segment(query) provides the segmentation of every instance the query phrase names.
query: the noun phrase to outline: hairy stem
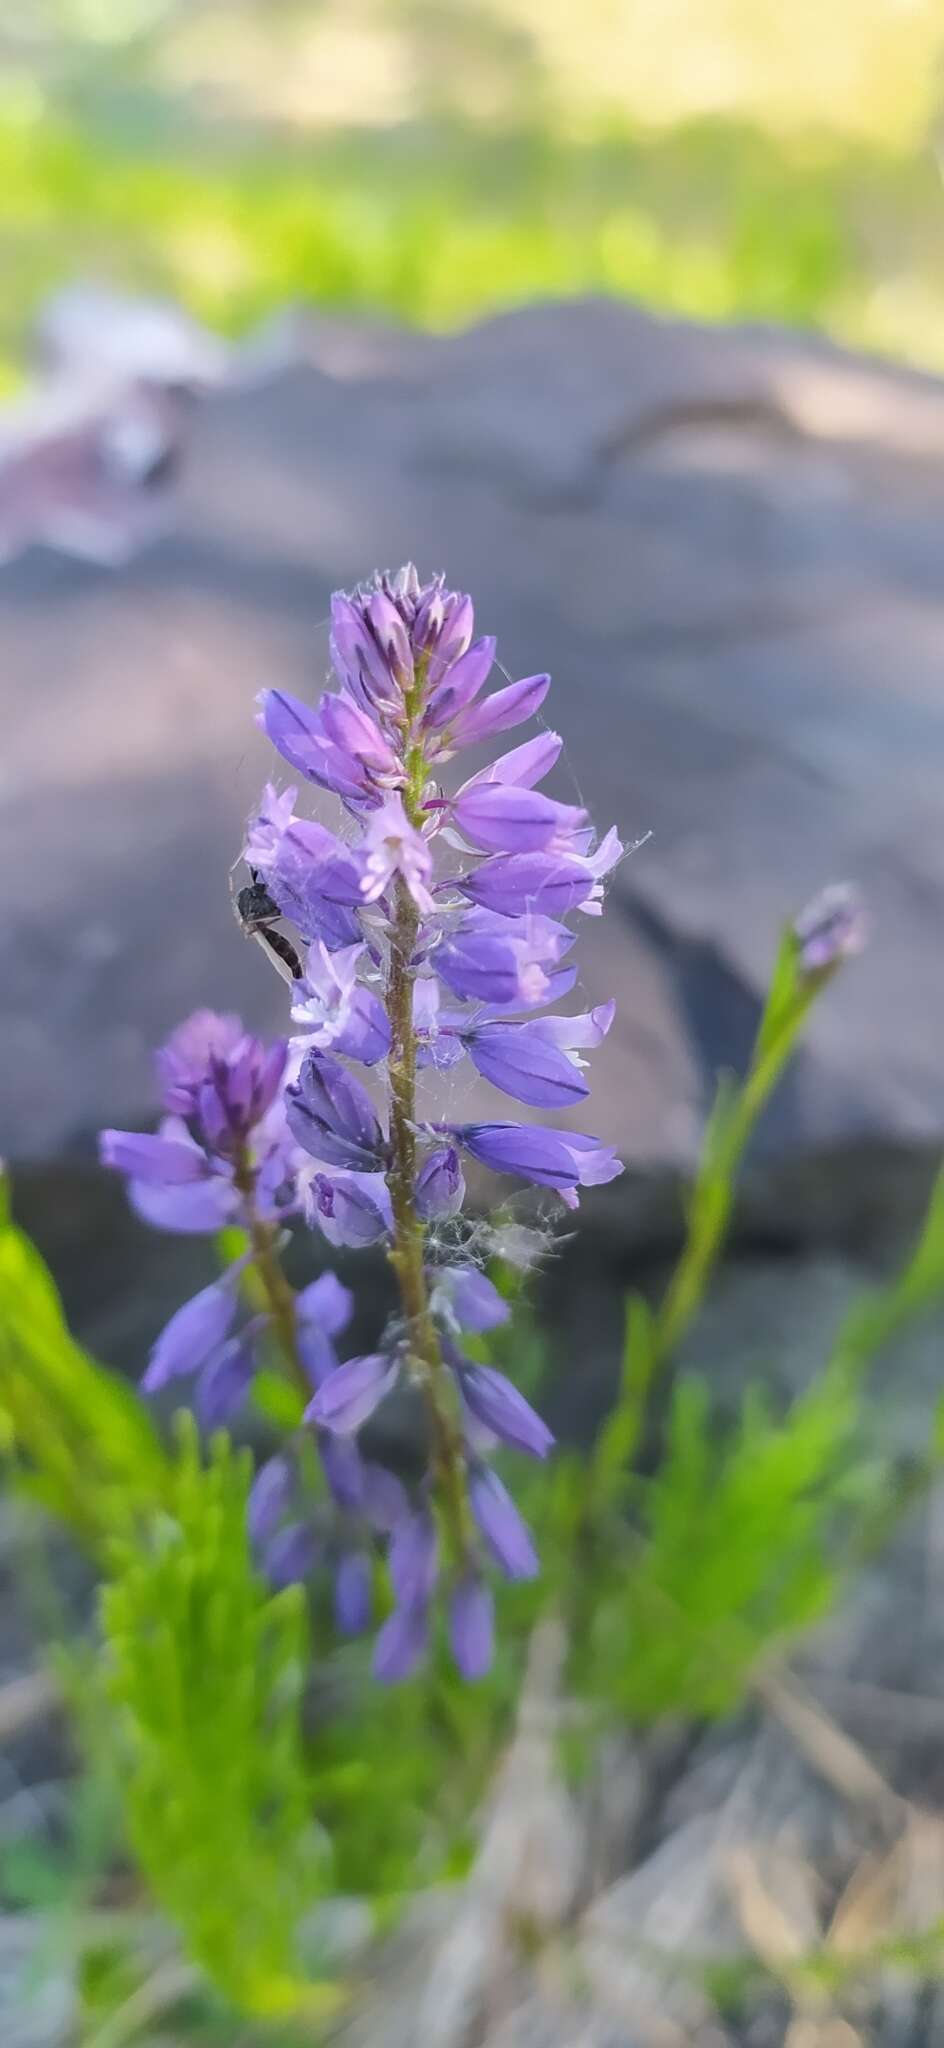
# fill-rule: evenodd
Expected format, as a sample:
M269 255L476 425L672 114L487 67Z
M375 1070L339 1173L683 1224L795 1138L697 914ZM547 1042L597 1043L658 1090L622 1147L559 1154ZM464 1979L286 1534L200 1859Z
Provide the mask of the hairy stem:
M253 1264L278 1341L294 1382L307 1402L311 1395L311 1389L300 1352L294 1292L284 1273L279 1254L279 1235L277 1226L259 1216L255 1195L255 1172L245 1149L235 1163L234 1184L242 1199L243 1219L251 1250Z
M455 1413L455 1398L430 1307L424 1263L425 1228L415 1209L416 1150L415 1125L416 1093L416 1050L413 1023L413 962L418 926L418 913L403 877L398 880L386 996L392 1039L389 1061L391 1158L387 1177L394 1222L391 1261L396 1272L406 1324L410 1363L423 1391L430 1422L434 1470L457 1562L468 1548L468 1523L462 1441Z

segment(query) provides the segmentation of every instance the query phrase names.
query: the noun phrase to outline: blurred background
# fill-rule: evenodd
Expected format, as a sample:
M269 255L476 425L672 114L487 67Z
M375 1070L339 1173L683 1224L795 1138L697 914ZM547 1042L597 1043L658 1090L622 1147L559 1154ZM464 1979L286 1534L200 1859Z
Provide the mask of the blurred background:
M942 21L937 0L800 0L786 11L757 0L587 0L579 7L528 0L189 0L9 0L0 39L4 376L16 380L27 321L64 276L95 274L143 291L168 291L214 326L232 334L296 297L444 329L535 296L603 290L707 319L758 318L815 324L849 341L931 366L944 361L940 314Z
M13 1209L61 1292L70 1338L37 1257L0 1214L0 1524L0 1999L2 2048L287 2047L333 2038L334 1993L352 1977L374 2000L345 2040L385 2048L930 2048L944 2036L944 1542L940 1494L944 1199L931 1200L944 1136L944 696L944 4L934 0L112 0L6 0L0 12L0 986L0 1156L10 1163ZM240 1542L247 1473L235 1458L173 1457L126 1395L166 1317L216 1270L211 1246L147 1231L97 1162L98 1128L154 1122L153 1047L197 1005L240 1009L253 1030L284 1029L283 988L232 919L231 871L270 757L252 723L254 693L274 683L311 700L325 683L329 593L408 559L469 591L510 675L553 670L550 714L566 743L553 792L647 843L613 876L606 919L582 935L580 997L619 1002L584 1120L621 1149L626 1176L589 1197L498 1356L536 1393L563 1446L546 1482L519 1482L546 1561L541 1587L509 1590L495 1683L470 1691L439 1669L379 1703L325 1615L278 1612L279 1653L305 1700L245 1650L275 1624ZM643 1343L691 1227L690 1195L720 1075L748 1070L783 928L832 882L862 891L871 943L823 989L745 1151L711 1281L635 1389L624 1314ZM356 1271L359 1346L386 1300L380 1264ZM128 1537L142 1497L157 1520L137 1552ZM216 1676L199 1597L219 1623ZM484 1083L462 1112L496 1114ZM286 1960L299 1899L306 1940ZM295 1277L319 1255L300 1233Z

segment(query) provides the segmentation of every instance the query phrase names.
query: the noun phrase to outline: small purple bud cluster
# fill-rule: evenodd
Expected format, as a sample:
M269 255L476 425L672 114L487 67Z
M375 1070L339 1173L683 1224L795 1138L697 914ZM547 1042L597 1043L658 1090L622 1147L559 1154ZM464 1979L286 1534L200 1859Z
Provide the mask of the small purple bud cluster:
M867 913L859 892L849 883L833 883L821 890L794 920L793 931L801 973L810 981L819 980L829 974L845 960L861 952L867 943L869 934Z
M154 1348L148 1384L196 1370L198 1409L212 1423L227 1419L251 1378L260 1334L275 1332L309 1394L302 1431L258 1476L251 1503L252 1535L271 1578L305 1577L319 1558L332 1566L339 1627L363 1627L369 1617L372 1545L385 1534L394 1606L376 1642L375 1669L382 1679L402 1678L425 1652L435 1591L443 1584L454 1658L464 1675L477 1677L492 1660L492 1600L484 1565L521 1579L538 1569L531 1537L488 1459L501 1444L542 1459L553 1441L542 1421L507 1377L463 1353L462 1332L485 1333L508 1313L462 1236L463 1156L557 1192L574 1209L579 1189L609 1181L622 1169L612 1150L595 1137L536 1123L428 1121L417 1106L418 1075L447 1072L465 1058L501 1092L537 1110L568 1108L588 1095L584 1055L599 1044L613 1022L612 1002L568 1017L546 1013L575 984L569 912L601 913L605 880L624 852L613 831L598 844L585 812L539 791L562 748L552 731L524 741L444 795L438 775L457 752L520 725L542 706L550 678L537 674L484 694L496 653L491 637L474 639L471 600L407 569L333 601L331 647L337 684L314 709L276 689L262 693L258 722L297 775L340 800L348 824L337 832L296 812L296 790L268 786L248 830L243 856L305 951L291 989L291 1042L266 1051L231 1019L200 1015L181 1028L158 1059L167 1119L154 1138L106 1132L102 1156L129 1175L134 1203L150 1220L184 1230L242 1222L269 1307L236 1335L239 1267L178 1312ZM298 1210L334 1246L386 1245L399 1285L402 1311L375 1351L339 1362L333 1347L350 1307L330 1274L293 1300L276 1260L280 1221ZM358 1451L357 1433L399 1381L419 1389L428 1415L429 1473L415 1498ZM316 1444L334 1521L312 1508L306 1470ZM386 1115L346 1061L386 1074Z
M101 1161L127 1175L131 1202L146 1221L167 1229L184 1232L210 1232L244 1220L246 1166L251 1163L256 1205L269 1219L292 1213L297 1204L295 1184L299 1155L287 1123L282 1095L288 1048L285 1040L268 1045L246 1033L238 1017L199 1011L178 1028L155 1058L164 1115L155 1136L107 1129L100 1136Z

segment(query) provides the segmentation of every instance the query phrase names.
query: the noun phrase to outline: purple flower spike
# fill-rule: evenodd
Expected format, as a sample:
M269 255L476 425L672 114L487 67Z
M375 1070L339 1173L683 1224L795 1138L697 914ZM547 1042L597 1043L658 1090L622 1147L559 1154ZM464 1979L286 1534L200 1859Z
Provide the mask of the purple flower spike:
M508 1377L461 1355L462 1332L484 1333L508 1321L509 1307L474 1260L479 1242L524 1268L539 1256L544 1235L524 1226L463 1223L463 1157L555 1190L566 1206L622 1170L612 1149L586 1133L502 1121L450 1122L429 1098L442 1077L468 1061L486 1081L541 1113L577 1104L588 1094L587 1058L612 1024L612 1003L567 1016L548 1013L575 984L570 913L600 915L606 884L625 850L614 829L599 842L584 810L543 793L563 750L560 734L538 730L443 787L442 766L463 749L518 727L542 706L550 678L537 673L488 692L497 651L491 635L475 638L472 599L408 565L332 598L330 646L335 680L313 705L275 688L258 698L258 720L298 787L266 786L243 842L249 876L233 889L238 919L290 986L286 1037L263 1044L231 1014L196 1011L156 1056L164 1119L156 1133L105 1132L101 1157L127 1176L133 1207L159 1226L187 1233L237 1226L249 1247L237 1266L177 1312L155 1344L145 1384L193 1376L190 1398L208 1427L231 1419L254 1377L259 1334L294 1386L299 1365L312 1390L303 1426L255 1479L247 1513L253 1550L277 1586L322 1570L332 1578L336 1624L343 1635L368 1625L377 1538L386 1538L395 1605L376 1642L375 1671L385 1682L407 1676L427 1651L434 1599L445 1600L454 1659L465 1678L481 1677L493 1658L492 1597L479 1568L485 1556L510 1578L533 1577L538 1565L530 1533L487 1461L499 1443L543 1459L552 1441L546 1426ZM286 1225L300 1215L335 1247L386 1247L401 1299L373 1352L340 1362L338 1345L351 1317L352 1297L331 1272L293 1295L279 1266ZM406 1358L427 1392L435 1453L410 1497L398 1479L362 1455L356 1436L396 1383ZM856 922L835 892L796 922L796 975L821 974L856 943ZM334 829L312 816L312 786L334 798ZM262 1312L237 1318L243 1264ZM373 1069L368 1090L347 1063ZM447 1573L440 1586L440 1535Z
M308 1222L320 1229L333 1246L361 1249L378 1242L391 1231L393 1223L389 1194L382 1176L378 1174L341 1173L331 1175L316 1173L309 1187L306 1211Z
M286 1110L289 1126L298 1143L316 1159L338 1166L367 1171L378 1170L384 1163L384 1139L375 1109L364 1088L334 1058L311 1051L304 1060L297 1083L286 1090Z
M199 1370L217 1348L225 1342L236 1314L236 1300L232 1287L224 1280L210 1285L184 1304L171 1318L154 1344L142 1385L148 1393L158 1390L174 1378Z
M512 1580L526 1580L538 1576L539 1562L530 1533L503 1483L488 1466L475 1467L469 1477L470 1504L479 1530L494 1560L504 1574Z
M481 1678L491 1668L494 1652L494 1602L490 1588L478 1574L469 1571L460 1579L453 1592L450 1604L450 1639L454 1659L461 1676L471 1681Z
M542 1459L546 1457L554 1442L552 1434L521 1393L505 1375L490 1367L464 1362L457 1367L457 1375L463 1400L472 1417L498 1440L529 1455Z
M375 1353L349 1360L328 1376L305 1410L305 1419L340 1435L353 1435L374 1411L399 1377L399 1362L383 1353Z

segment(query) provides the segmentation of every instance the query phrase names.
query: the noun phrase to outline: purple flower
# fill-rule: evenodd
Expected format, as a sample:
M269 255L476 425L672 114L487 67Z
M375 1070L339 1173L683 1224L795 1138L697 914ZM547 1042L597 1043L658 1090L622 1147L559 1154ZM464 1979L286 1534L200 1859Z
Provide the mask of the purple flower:
M492 1557L503 1573L512 1580L525 1580L538 1576L539 1562L529 1530L502 1482L488 1465L478 1465L471 1470L469 1476L469 1495L473 1516Z
M454 1659L460 1674L468 1680L475 1680L483 1676L491 1667L494 1651L494 1603L490 1588L476 1572L468 1571L460 1578L453 1591L450 1603L450 1640Z
M301 1324L314 1324L330 1337L336 1337L347 1328L353 1312L354 1298L350 1289L345 1286L332 1271L326 1270L296 1296L296 1313Z
M414 1192L414 1203L418 1217L424 1222L440 1220L457 1213L461 1208L465 1193L465 1184L458 1152L454 1146L449 1145L436 1149L428 1155L418 1174Z
M534 1107L565 1107L589 1094L577 1048L593 1048L602 1041L611 1023L616 1006L611 1003L572 1019L547 1017L526 1022L494 1021L474 1025L463 1032L463 1041L478 1071L504 1092Z
M362 943L330 952L323 940L316 940L308 952L304 977L293 984L291 1017L306 1039L319 1051L333 1050L371 1066L388 1054L391 1041L390 1024L384 1007L378 996L359 982L358 975L365 951Z
M493 1438L536 1458L545 1458L554 1442L552 1434L521 1393L506 1376L493 1368L460 1361L455 1368L462 1398L469 1413Z
M482 1075L505 1093L533 1107L565 1107L586 1097L590 1088L567 1054L543 1040L537 1024L497 1022L469 1030L465 1043L475 1066Z
M465 840L485 852L521 853L549 847L559 833L583 822L586 813L557 803L533 789L503 782L483 780L472 784L458 794L450 806L451 817Z
M431 953L431 964L459 1000L480 1000L497 1007L533 1007L564 993L576 977L567 969L564 982L551 978L558 962L574 943L574 935L563 925L546 915L532 914L515 921L491 910L472 909L440 942Z
M297 1484L295 1471L288 1459L281 1455L276 1455L259 1468L250 1491L247 1520L250 1538L254 1546L258 1546L277 1529L285 1514L289 1513L296 1496Z
M196 1413L203 1428L209 1430L225 1427L235 1418L243 1404L255 1375L256 1359L252 1331L245 1331L225 1344L204 1366L197 1383L195 1402Z
M338 1247L363 1248L378 1242L392 1230L393 1221L389 1194L382 1175L340 1172L332 1175L316 1173L310 1183L306 1205L306 1215L309 1222L322 1231L330 1243Z
M419 1063L423 1065L431 1064L441 1071L445 1071L463 1059L464 1051L460 1035L464 1025L464 1013L443 1011L439 983L430 975L421 975L413 985L413 1025Z
M473 627L473 607L469 595L445 590L443 575L436 576L425 586L420 587L415 569L411 564L393 580L395 598L406 617L410 616L403 586L411 584L414 607L410 629L414 649L428 657L430 678L435 684L464 656L470 645Z
M440 1267L433 1275L433 1301L435 1306L443 1308L458 1328L481 1333L505 1323L509 1318L510 1311L508 1305L485 1273L470 1265Z
M550 686L550 676L541 674L526 678L511 684L482 701L472 703L460 709L444 730L433 758L442 760L459 748L484 740L525 721L539 709Z
M297 1349L310 1387L317 1390L326 1378L338 1368L339 1362L337 1353L331 1337L322 1329L313 1324L300 1323L297 1332Z
M391 673L372 627L368 600L357 593L352 597L336 592L331 601L331 655L336 674L363 710L398 713L402 708L402 687Z
M375 1644L373 1670L375 1677L383 1683L399 1682L411 1675L426 1653L429 1634L429 1611L426 1602L410 1607L395 1607L380 1631Z
M402 1522L408 1512L407 1499L403 1486L395 1475L376 1463L365 1461L362 1468L362 1512L373 1529L389 1534ZM333 1441L336 1449L340 1443L339 1439Z
M499 783L532 788L548 774L559 758L563 743L560 735L548 730L508 751L467 781L463 786L459 796L485 784ZM587 814L581 812L581 819Z
M424 730L439 731L478 696L494 664L496 645L494 636L484 636L450 665L430 693L423 719Z
M156 1391L174 1378L199 1370L228 1336L238 1307L229 1275L202 1290L175 1312L154 1344L142 1385L147 1392Z
M599 915L606 881L624 851L614 830L598 844L585 811L540 790L562 753L559 734L538 731L443 793L440 767L459 750L516 727L542 705L550 679L531 675L486 695L497 651L490 635L473 640L472 600L408 566L331 599L331 656L337 682L312 707L278 688L259 697L258 721L310 800L313 785L340 804L334 829L296 810L297 789L266 787L242 849L259 898L258 932L291 970L292 1041L263 1044L231 1015L197 1011L157 1055L165 1119L156 1134L103 1133L102 1158L126 1174L138 1213L180 1232L241 1225L264 1314L237 1322L237 1267L176 1313L154 1347L147 1383L194 1374L196 1409L211 1427L232 1417L251 1383L260 1329L294 1378L300 1363L313 1391L301 1430L255 1479L249 1506L250 1539L275 1585L306 1577L317 1563L333 1575L337 1628L355 1633L369 1621L373 1550L386 1537L395 1605L378 1638L374 1668L385 1681L406 1675L426 1652L444 1534L449 1628L456 1664L467 1678L479 1676L492 1661L492 1597L479 1568L486 1554L510 1577L530 1577L538 1567L530 1534L484 1457L499 1443L544 1458L551 1434L509 1378L458 1353L460 1331L485 1332L508 1320L508 1306L468 1252L474 1234L450 1223L464 1203L463 1150L488 1166L556 1189L566 1204L621 1171L613 1150L587 1134L505 1122L441 1122L417 1090L467 1057L489 1082L538 1110L565 1107L587 1096L586 1057L612 1024L612 1003L569 1017L543 1013L573 986L571 911ZM290 1334L288 1281L273 1271L285 1220L300 1213L335 1246L387 1245L401 1289L400 1309L371 1352L339 1363L337 1343L351 1316L351 1294L328 1272L295 1296ZM408 1347L434 1404L457 1402L462 1428L432 1431L438 1450L412 1508L398 1479L362 1457L355 1437L397 1381ZM836 907L796 929L800 972L817 972L851 942ZM487 1239L523 1263L534 1256L535 1235L516 1225ZM323 1485L306 1498L313 1457L320 1456ZM377 1069L370 1092L344 1062ZM440 1264L447 1241L468 1247Z
M304 1059L297 1082L286 1090L286 1110L289 1126L298 1143L315 1158L326 1163L368 1172L379 1169L384 1163L384 1139L376 1112L363 1086L334 1058L312 1051Z
M390 1682L407 1677L425 1653L428 1644L429 1606L438 1575L437 1537L433 1518L426 1509L420 1509L395 1525L388 1560L391 1580L397 1604L381 1631L375 1648L374 1673L381 1681Z
M365 902L374 902L383 896L396 876L401 876L418 909L425 914L432 911L434 907L428 884L432 874L432 856L428 843L409 821L399 793L393 793L366 821L363 844L367 859L360 887Z
M264 1547L262 1562L265 1575L274 1590L281 1590L292 1584L302 1583L310 1577L319 1560L320 1548L314 1529L308 1522L300 1521L285 1524Z
M590 899L594 886L594 879L583 860L577 856L538 851L495 855L461 880L459 885L465 895L477 904L509 918L516 918L529 913L540 913L557 919Z
M428 1509L421 1508L395 1527L390 1546L388 1561L391 1580L398 1603L402 1606L428 1600L435 1586L438 1573L438 1549L435 1523Z
M285 800L295 796L292 791L279 798L269 784L265 790L260 810L250 824L242 856L263 878L268 891L284 915L294 923L305 940L321 939L331 951L360 943L363 937L357 914L362 901L362 864L348 846L319 823L294 816Z
M336 1624L341 1634L349 1636L362 1634L370 1624L372 1601L372 1571L370 1557L362 1550L350 1550L342 1553L335 1567L334 1586L334 1609Z
M370 779L362 763L335 743L326 733L321 717L288 693L266 689L259 697L258 722L279 753L301 775L345 800L360 801L371 788Z
M137 1182L172 1187L200 1181L206 1177L208 1169L204 1152L188 1137L173 1138L107 1129L100 1134L99 1144L101 1163L126 1174Z
M839 883L828 886L815 897L796 918L793 929L798 948L801 971L808 977L815 977L829 972L844 959L855 955L863 949L868 939L868 919L859 893L852 885Z
M207 1147L221 1157L227 1157L246 1144L256 1126L260 1124L275 1100L283 1077L287 1055L287 1043L281 1039L269 1045L247 1033L226 1056L211 1055L207 1074L198 1091L195 1118Z
M321 723L331 742L353 760L358 763L380 790L385 786L396 787L404 781L404 767L399 754L386 738L375 719L342 692L325 694L321 708Z
M483 1123L449 1127L458 1142L482 1163L495 1169L564 1191L611 1181L623 1171L614 1151L592 1136L540 1126L529 1126L510 1123Z
M230 1182L220 1177L186 1185L162 1185L140 1180L129 1180L127 1191L131 1206L143 1221L154 1227L182 1234L205 1234L218 1232L235 1214L239 1206L239 1198Z
M154 1058L165 1109L184 1118L193 1116L198 1108L200 1090L214 1062L228 1060L245 1038L244 1028L238 1016L231 1014L221 1015L209 1010L198 1010L176 1029Z
M399 1361L383 1353L374 1353L352 1359L340 1366L326 1378L305 1410L305 1420L341 1435L354 1434L374 1411L399 1377Z
M360 1515L365 1497L365 1464L357 1445L352 1439L323 1432L319 1436L319 1454L324 1475L330 1491L337 1505L348 1513Z

